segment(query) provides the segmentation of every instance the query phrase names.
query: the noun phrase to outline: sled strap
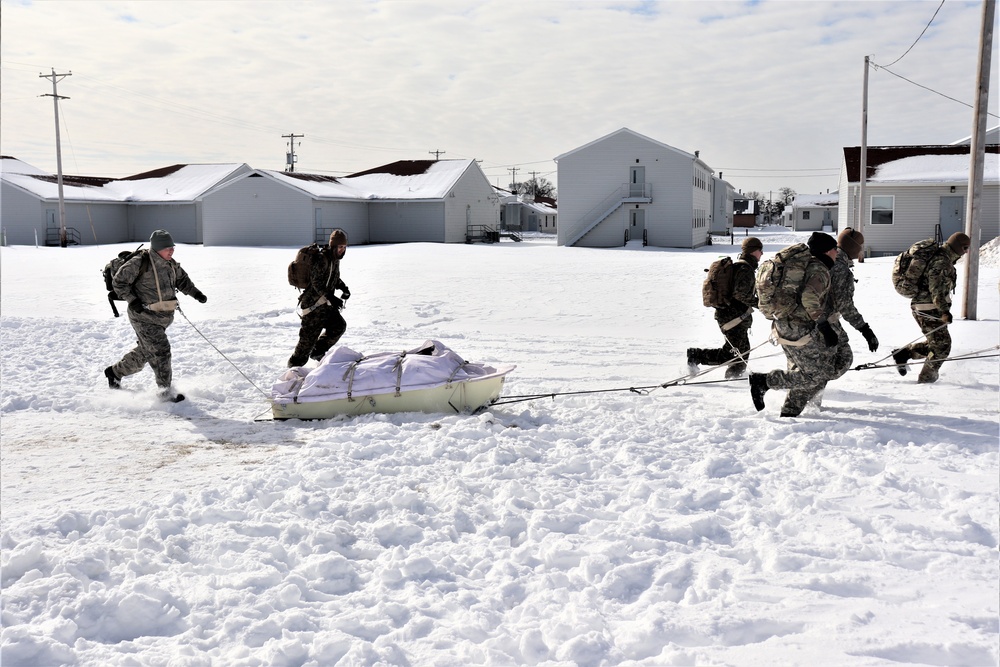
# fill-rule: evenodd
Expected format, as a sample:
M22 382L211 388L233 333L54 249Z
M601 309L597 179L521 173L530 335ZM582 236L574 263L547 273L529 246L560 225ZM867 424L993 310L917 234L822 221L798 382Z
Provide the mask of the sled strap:
M919 311L925 311L936 310L937 306L932 303L916 303L911 305L912 310Z
M811 342L810 336L808 334L797 340L790 340L782 338L778 333L776 326L772 325L774 337L780 345L790 347L803 347Z
M746 312L739 316L722 325L720 329L724 332L728 331L740 324L743 321L752 316L752 309L748 309Z
M393 368L396 373L395 397L400 397L401 378L403 369L403 362L407 354L404 350L399 356Z
M356 369L360 363L367 359L369 357L362 356L362 357L353 362L345 372L342 378L342 380L347 382L347 398L349 402L353 402L352 394L353 390L353 382Z
M457 366L450 375L446 383L446 388L449 388L453 380L459 371L463 369L470 362L466 361L462 361L462 363Z
M302 309L300 314L300 318L304 317L313 311L317 309L323 305L330 304L327 298L324 294L309 308Z

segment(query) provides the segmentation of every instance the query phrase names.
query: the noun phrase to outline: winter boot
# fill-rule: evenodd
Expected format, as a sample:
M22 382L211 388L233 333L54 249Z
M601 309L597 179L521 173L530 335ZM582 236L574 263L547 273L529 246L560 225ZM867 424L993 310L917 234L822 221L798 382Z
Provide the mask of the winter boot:
M299 367L304 366L308 362L308 358L299 357L293 354L288 360L287 365L288 368Z
M737 362L730 365L727 369L725 375L726 379L736 379L742 377L747 368L745 363L741 362Z
M162 402L178 403L185 400L186 397L182 394L174 392L171 388L167 387L168 388L162 388L158 393L158 399Z
M114 372L112 366L110 366L104 369L104 374L108 381L110 389L121 389L120 379Z
M917 382L921 384L928 384L936 382L939 378L938 363L931 363L931 361L934 357L933 353L927 356L927 360L924 364L918 376Z
M896 368L898 372L901 376L905 376L909 370L905 364L912 358L911 351L907 348L902 348L893 351L891 356L897 365Z
M757 411L761 411L765 408L764 395L768 389L767 380L767 375L762 373L750 373L749 380L751 396L754 406Z

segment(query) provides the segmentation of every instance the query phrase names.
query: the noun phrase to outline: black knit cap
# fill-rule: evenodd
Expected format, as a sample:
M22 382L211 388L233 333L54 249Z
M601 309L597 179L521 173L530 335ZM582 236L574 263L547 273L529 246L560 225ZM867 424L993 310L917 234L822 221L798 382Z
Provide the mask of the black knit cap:
M831 236L827 234L819 232L814 232L808 239L807 244L812 255L817 257L824 254L837 247L837 241Z

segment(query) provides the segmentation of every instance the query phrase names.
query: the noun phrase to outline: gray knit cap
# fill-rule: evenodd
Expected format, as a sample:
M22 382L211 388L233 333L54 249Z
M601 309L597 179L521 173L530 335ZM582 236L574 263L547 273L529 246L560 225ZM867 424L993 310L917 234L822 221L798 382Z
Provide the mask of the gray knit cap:
M171 236L166 230L155 230L150 237L150 246L153 251L159 251L171 247L175 245Z

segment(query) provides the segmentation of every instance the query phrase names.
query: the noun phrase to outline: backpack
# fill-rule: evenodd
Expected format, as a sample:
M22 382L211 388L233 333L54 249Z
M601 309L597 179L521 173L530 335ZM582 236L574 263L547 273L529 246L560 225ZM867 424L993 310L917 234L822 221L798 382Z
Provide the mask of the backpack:
M731 257L725 256L713 262L706 270L708 274L703 284L702 293L704 306L718 308L729 305L732 298L735 265Z
M139 276L149 268L149 261L148 252L142 250L142 243L135 251L121 251L117 256L107 263L103 269L103 275L106 289L108 293L108 299L115 317L119 317L120 314L114 302L117 300L121 301L126 300L124 296L118 294L115 290L113 283L113 279L118 270L127 262L137 255L142 254L143 258Z
M768 319L772 320L788 318L799 306L801 294L804 285L807 267L813 258L806 244L800 243L785 248L777 253L774 257L761 263L756 276L756 285L758 296L758 309Z
M297 252L295 257L288 267L288 281L291 286L301 289L305 289L309 287L313 263L323 251L316 243L300 248Z
M897 257L895 261L892 273L892 281L897 292L902 296L912 298L919 292L928 266L930 262L939 250L939 244L931 238L917 242Z

